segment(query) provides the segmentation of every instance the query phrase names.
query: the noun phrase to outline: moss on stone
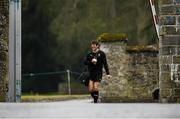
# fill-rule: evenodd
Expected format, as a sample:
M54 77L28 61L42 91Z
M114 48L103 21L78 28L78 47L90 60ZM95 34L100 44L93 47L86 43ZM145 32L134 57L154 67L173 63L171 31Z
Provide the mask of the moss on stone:
M127 42L127 35L123 33L104 33L102 34L96 39L100 42L109 42L120 41Z
M159 50L158 46L156 45L139 45L135 46L127 46L126 51L129 52L158 52Z

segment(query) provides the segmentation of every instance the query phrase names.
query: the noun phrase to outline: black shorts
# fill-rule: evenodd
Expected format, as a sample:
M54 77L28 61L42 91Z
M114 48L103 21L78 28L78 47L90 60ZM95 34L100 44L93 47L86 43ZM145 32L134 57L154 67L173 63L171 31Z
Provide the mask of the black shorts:
M102 78L102 73L100 72L101 73L95 72L90 72L90 74L89 79L96 82L100 82Z

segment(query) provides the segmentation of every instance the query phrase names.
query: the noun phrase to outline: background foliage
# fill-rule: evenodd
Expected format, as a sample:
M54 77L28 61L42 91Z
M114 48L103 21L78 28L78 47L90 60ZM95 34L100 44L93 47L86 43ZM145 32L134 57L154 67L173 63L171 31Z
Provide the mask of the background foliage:
M23 73L38 72L45 72L60 71L68 69L78 72L82 72L83 66L83 60L84 56L89 48L89 44L91 40L96 39L100 34L105 33L123 33L127 34L129 40L128 45L134 45L141 44L139 45L155 44L157 40L154 27L149 4L147 0L23 0L23 18L23 29L22 27L23 35L22 39L23 47L22 55L23 57L22 62L23 70L22 68ZM24 80L23 85L23 89L27 91L32 90L27 87L34 86L34 82L37 83L35 89L38 87L47 87L51 88L56 87L59 82L63 82L64 76L59 76L55 77L50 77L47 79L43 78L43 82L36 80L33 82L32 81Z

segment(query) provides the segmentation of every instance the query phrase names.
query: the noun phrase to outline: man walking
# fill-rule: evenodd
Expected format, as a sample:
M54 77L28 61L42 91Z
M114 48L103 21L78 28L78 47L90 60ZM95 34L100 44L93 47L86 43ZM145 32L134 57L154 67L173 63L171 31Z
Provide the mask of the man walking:
M100 44L96 41L92 41L91 44L91 50L87 55L85 59L85 60L84 64L88 66L89 78L89 83L88 88L90 93L94 100L94 103L97 103L99 95L99 88L100 82L102 78L103 72L103 66L105 69L106 73L109 79L110 77L110 75L107 62L105 53L99 49Z

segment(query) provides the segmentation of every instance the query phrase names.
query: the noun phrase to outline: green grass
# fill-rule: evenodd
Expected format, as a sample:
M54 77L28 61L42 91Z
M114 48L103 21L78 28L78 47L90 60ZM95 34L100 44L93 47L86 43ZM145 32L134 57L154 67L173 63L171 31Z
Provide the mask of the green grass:
M76 99L86 99L90 98L90 95L86 94L82 95L22 95L21 99L23 103L24 102L43 102L41 101L46 102L61 101Z

